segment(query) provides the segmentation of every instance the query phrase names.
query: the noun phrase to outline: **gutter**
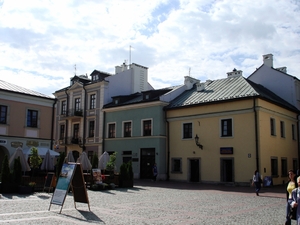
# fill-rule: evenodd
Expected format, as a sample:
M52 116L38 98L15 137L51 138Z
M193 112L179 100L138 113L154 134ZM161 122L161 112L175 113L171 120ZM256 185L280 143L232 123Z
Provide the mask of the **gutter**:
M83 83L83 87L85 95L84 97L85 97L84 109L83 118L83 137L82 144L83 142L82 149L84 152L86 148L85 146L86 138L85 139L86 135L86 118L87 104L88 100L87 102L87 89L86 91L85 86Z
M167 181L169 181L170 177L170 168L169 170L170 164L170 149L169 145L170 147L169 132L169 121L167 120L167 116L166 116L167 114L165 109L165 113L166 127L166 131L167 143L166 141L167 145L167 150L166 148L167 152Z
M52 113L51 128L51 138L50 149L53 150L53 146L54 134L54 122L55 110L55 106L57 102L57 100L55 97L54 102L52 108Z
M69 113L69 96L67 92L67 88L65 91L67 98L66 113L66 120L65 124L66 122L65 130L66 128L65 133L65 154L67 157L67 149L68 133L68 118L67 120Z
M253 101L253 108L254 112L255 126L255 141L256 157L256 168L259 172L260 171L259 168L259 156L258 141L258 127L257 116L256 103L256 99L254 96Z

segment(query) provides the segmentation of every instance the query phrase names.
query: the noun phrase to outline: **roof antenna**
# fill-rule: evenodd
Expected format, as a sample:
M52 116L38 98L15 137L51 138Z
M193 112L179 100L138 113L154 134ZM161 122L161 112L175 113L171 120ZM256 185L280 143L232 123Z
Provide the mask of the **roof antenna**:
M190 77L191 68L189 68L189 75Z
M129 67L131 64L131 48L132 46L130 44L129 51Z
M76 77L76 63L74 66L75 74Z

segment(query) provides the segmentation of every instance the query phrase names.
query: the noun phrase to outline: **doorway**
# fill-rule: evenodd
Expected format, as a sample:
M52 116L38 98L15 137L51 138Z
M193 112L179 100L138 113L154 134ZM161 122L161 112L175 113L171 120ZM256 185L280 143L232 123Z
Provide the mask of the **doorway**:
M199 182L200 180L200 163L199 159L191 159L189 160L190 162L190 182Z
M152 172L152 168L155 162L155 148L145 148L141 149L141 154L140 171L140 178L143 179L151 179L153 176Z
M232 158L221 158L221 168L220 166L221 172L221 182L234 182L234 159Z

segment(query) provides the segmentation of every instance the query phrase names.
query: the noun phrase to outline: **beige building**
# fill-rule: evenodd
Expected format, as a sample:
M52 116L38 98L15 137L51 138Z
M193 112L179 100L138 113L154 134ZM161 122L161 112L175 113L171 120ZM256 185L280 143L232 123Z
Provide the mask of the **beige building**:
M33 146L38 147L44 147L52 149L53 145L53 132L55 99L40 93L26 89L4 81L0 80L0 168L5 155L9 157L13 154L17 147L28 148Z
M232 183L242 185L248 185L256 169L260 170L261 176L272 178L273 184L281 184L287 180L288 169L298 168L297 153L298 146L297 133L297 116L299 112L296 108L262 86L254 83L242 77L242 71L235 71L228 73L228 78L213 81L209 80L203 83L197 83L194 88L185 92L173 101L165 108L169 133L169 145L168 150L169 158L168 165L170 180L215 183Z

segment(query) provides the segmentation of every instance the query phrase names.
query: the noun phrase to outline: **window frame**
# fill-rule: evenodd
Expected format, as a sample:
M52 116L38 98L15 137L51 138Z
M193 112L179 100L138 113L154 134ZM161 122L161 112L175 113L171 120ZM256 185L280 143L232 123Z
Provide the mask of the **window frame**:
M233 118L222 118L224 119L220 119L220 136L225 138L228 137L233 137ZM230 122L229 123L229 124L226 123Z
M276 136L276 122L275 118L270 118L270 132L271 136Z
M8 106L4 105L0 105L0 124L7 124L8 108Z
M95 121L94 120L90 120L89 123L88 137L91 138L95 136Z
M95 109L96 107L96 94L91 94L90 97L90 109Z
M80 111L81 110L80 106L81 102L80 96L79 98L75 98L74 101L74 108L75 112Z
M178 157L175 157L171 159L171 172L174 173L182 173L182 158ZM177 167L177 163L179 164Z
M34 128L38 128L38 118L39 114L38 110L28 109L27 110L26 123L26 127ZM35 114L37 115L32 115Z
M151 119L144 119L141 121L142 125L142 136L151 136L153 135L152 130L153 132L153 120ZM147 128L145 123L150 123L150 126Z
M132 121L123 121L123 130L122 128L123 132L123 137L132 137ZM127 132L127 125L128 125L130 124L129 130Z
M285 122L284 121L280 121L280 132L281 138L285 138Z
M116 124L115 122L113 123L108 123L107 126L107 137L110 138L116 138ZM109 129L113 126L114 129Z
M278 177L278 157L271 157L271 176L274 177Z
M66 108L67 104L66 100L62 100L64 101L61 101L61 115L66 115L67 109Z
M193 137L193 123L191 122L186 122L182 124L182 139L192 139Z
M59 140L64 140L65 136L65 124L60 124L60 129Z

